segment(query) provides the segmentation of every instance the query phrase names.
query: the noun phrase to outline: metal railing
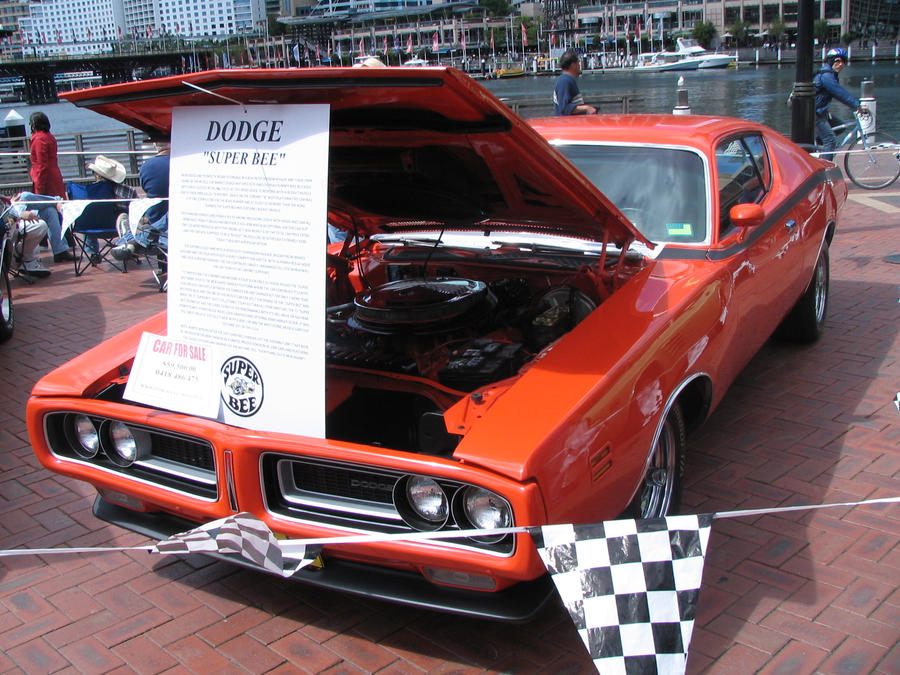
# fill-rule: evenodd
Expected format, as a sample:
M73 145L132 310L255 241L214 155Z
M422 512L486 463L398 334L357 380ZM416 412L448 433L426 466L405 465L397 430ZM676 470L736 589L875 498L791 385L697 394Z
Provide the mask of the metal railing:
M131 129L56 135L58 150L58 162L64 181L85 182L93 179L86 167L96 156L102 154L118 160L126 167L126 182L133 185L137 183L138 170L143 161L156 153L143 132ZM29 139L25 137L0 138L0 194L10 195L31 188Z
M501 101L511 108L513 112L524 118L552 115L553 111L553 104L551 99L549 95L540 97L501 97ZM597 107L600 112L619 112L625 114L633 112L633 104L644 99L641 95L630 93L623 94L602 94L585 96L585 103Z

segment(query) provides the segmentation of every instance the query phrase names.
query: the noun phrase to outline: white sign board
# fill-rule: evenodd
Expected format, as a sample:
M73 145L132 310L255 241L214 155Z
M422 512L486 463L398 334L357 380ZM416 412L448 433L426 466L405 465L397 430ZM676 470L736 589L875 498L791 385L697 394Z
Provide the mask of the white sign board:
M124 395L127 400L194 415L213 418L218 415L219 406L217 359L214 347L177 340L170 337L143 333Z
M169 222L168 336L186 343L215 346L219 420L236 426L325 438L324 368L325 262L327 197L329 109L327 105L235 105L178 108L173 111Z

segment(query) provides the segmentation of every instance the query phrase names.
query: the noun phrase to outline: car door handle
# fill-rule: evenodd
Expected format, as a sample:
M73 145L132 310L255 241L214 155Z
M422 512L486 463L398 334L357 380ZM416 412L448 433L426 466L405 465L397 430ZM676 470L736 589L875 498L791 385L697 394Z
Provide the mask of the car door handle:
M785 227L789 230L792 230L795 226L796 225L796 221L792 219L784 223Z

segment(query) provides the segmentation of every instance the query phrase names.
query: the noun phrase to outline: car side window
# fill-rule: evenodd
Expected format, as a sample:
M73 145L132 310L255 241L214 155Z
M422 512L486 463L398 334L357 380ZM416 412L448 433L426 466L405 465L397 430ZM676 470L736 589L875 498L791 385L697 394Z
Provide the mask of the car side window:
M716 149L716 161L720 200L720 232L725 234L731 227L729 212L734 205L746 203L759 203L765 196L770 186L771 173L764 143L760 135L750 135L738 138L732 138L721 143Z
M766 193L771 187L771 172L765 144L760 135L748 135L743 139L755 163L759 170L764 190Z

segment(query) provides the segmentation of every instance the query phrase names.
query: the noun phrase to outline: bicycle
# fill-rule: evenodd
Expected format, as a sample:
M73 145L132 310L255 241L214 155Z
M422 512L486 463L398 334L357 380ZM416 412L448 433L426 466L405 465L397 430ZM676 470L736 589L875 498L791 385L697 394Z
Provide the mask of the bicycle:
M834 154L844 154L844 169L852 182L862 188L872 190L886 187L895 182L900 175L900 147L891 135L881 132L865 133L863 120L871 114L854 114L854 120L831 127L838 139ZM826 154L817 140L813 149L816 156ZM841 137L843 131L847 132Z

